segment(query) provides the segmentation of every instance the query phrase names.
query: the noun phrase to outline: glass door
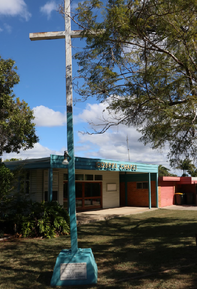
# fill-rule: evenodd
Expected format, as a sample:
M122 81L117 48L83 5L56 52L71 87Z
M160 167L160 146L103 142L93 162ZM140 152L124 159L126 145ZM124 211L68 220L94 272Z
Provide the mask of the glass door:
M78 211L91 209L102 208L102 182L75 182L76 196L76 208ZM64 208L68 209L68 182L64 180L64 191L63 189L64 195Z

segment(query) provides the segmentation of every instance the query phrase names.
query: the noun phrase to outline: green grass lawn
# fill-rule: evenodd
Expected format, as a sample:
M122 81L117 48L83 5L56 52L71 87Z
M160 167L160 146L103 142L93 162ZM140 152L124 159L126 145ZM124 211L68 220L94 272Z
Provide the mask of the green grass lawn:
M197 288L197 249L195 236L197 233L197 211L179 211L159 209L155 211L150 211L140 214L98 222L92 223L78 227L78 234L79 248L92 248L98 268L98 284L93 286L81 286L80 288L105 288L164 289L182 289ZM0 242L0 289L25 289L50 288L50 281L57 256L61 250L70 248L70 236L63 236L53 239L46 240L40 239L16 239L9 241ZM78 286L68 286L65 288L79 288Z

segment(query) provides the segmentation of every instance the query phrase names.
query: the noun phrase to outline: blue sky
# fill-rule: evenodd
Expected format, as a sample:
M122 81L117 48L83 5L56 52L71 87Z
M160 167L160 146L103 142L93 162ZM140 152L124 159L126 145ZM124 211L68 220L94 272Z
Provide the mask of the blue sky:
M49 156L51 154L62 154L67 147L66 132L66 103L65 80L65 44L64 39L35 41L30 41L29 36L30 32L64 31L64 19L57 11L58 5L63 2L60 0L0 0L0 55L5 59L10 58L15 60L20 78L20 82L14 89L14 93L22 100L23 98L34 111L37 134L40 140L35 146L34 149L23 151L18 155L13 153L3 155L3 159L14 157L21 158L33 158ZM102 135L95 135L81 134L80 131L92 131L88 123L89 122L100 124L106 104L96 102L93 98L85 102L76 102L74 108L74 130L75 156L94 157L98 157L110 159L127 161L130 156L130 161L157 164L168 166L166 155L166 151L154 151L149 146L145 146L138 141L139 135L134 128L130 127L122 126L115 127L109 131ZM83 49L84 43L79 39L74 39L72 43L72 47L73 54L79 49ZM77 63L73 60L73 76L77 76ZM73 91L73 99L80 97ZM77 2L72 2L72 8L76 8ZM128 136L129 154L126 140ZM77 29L73 24L72 29ZM104 117L108 117L106 111Z

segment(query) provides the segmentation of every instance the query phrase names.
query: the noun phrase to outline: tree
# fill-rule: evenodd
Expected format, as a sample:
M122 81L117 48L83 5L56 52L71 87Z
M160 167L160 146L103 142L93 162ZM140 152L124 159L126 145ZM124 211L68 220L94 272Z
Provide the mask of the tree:
M5 159L4 162L10 162L23 160L20 158L12 158L10 159Z
M161 165L159 165L158 169L158 173L159 177L165 176L169 176L169 169Z
M3 163L0 163L0 203L5 200L7 196L11 190L12 186L12 182L14 178L14 174L7 168L6 167Z
M161 165L159 165L158 168L158 173L159 177L164 176L169 176L169 169Z
M6 60L2 59L0 55L0 157L3 152L9 153L11 152L15 152L19 153L20 149L24 149L33 148L33 145L39 140L35 133L35 124L32 122L34 118L33 113L30 109L27 104L24 100L20 101L19 98L15 98L12 88L19 82L19 77L16 71L17 67L14 67L14 61L10 59Z
M191 177L197 177L197 168L192 168L194 169L189 169L188 172L189 173Z
M158 173L159 177L166 176L177 176L175 174L171 174L170 171L171 170L167 168L162 165L159 165L158 168Z
M182 0L145 0L141 1L135 0L126 1L122 0L108 0L104 3L98 0L89 0L78 5L78 14L69 16L84 29L80 35L86 39L86 45L83 51L76 53L74 57L78 60L80 77L84 79L83 86L78 91L85 99L91 96L96 96L98 100L102 101L110 98L108 110L115 112L116 118L112 121L107 121L100 133L104 132L111 126L121 124L136 126L143 136L139 139L145 144L150 143L154 149L162 147L167 144L170 152L167 157L179 159L190 156L195 157L197 150L197 120L196 116L197 108L197 0L186 1Z
M183 176L188 176L187 172L188 173L191 175L195 173L195 169L196 169L194 165L193 165L191 160L187 158L186 159L177 161L172 163L171 161L171 166L173 166L177 169L179 169L183 171L182 177ZM176 168L175 166L176 164Z

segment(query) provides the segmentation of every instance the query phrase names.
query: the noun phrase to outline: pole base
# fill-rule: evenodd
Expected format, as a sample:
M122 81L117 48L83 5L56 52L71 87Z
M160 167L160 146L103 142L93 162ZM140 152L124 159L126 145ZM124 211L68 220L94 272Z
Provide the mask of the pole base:
M87 248L85 249L79 249L75 254L70 250L62 250L58 256L56 262L53 273L51 281L51 286L55 286L78 285L89 285L97 283L97 278L98 272L97 265L94 258L91 248Z

